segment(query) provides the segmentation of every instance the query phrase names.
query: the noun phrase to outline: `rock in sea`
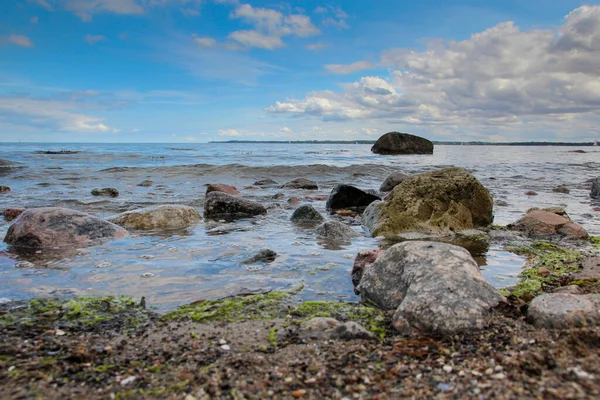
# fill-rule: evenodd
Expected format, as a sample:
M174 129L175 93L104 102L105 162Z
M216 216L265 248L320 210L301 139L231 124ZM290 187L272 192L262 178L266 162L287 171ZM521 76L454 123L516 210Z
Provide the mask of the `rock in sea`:
M128 211L108 219L109 221L126 228L138 230L173 229L183 229L194 225L201 221L201 217L197 210L192 207L181 205L161 205L157 206Z
M399 171L396 171L389 174L381 185L379 189L382 192L388 192L394 189L398 185L408 178L409 175Z
M4 210L2 214L5 220L7 221L11 221L15 219L22 214L25 210L24 208L8 208Z
M221 192L212 192L207 194L204 206L204 214L205 218L216 218L221 217L238 218L249 217L266 214L267 210L262 204Z
M268 249L265 249L261 250L256 254L248 259L245 260L241 263L246 264L251 264L259 262L269 263L274 261L278 255L275 251Z
M11 191L10 187L6 186L2 186L4 185L0 186L0 193L7 193Z
M348 226L338 221L332 221L328 221L317 227L315 232L319 236L323 238L334 240L347 240L351 238L359 236L358 233Z
M98 189L100 188L94 188L91 192L92 195L96 196L117 197L119 196L119 192L117 189L113 188L104 188Z
M324 218L312 205L306 204L297 208L292 215L290 220L295 223L308 223L312 222L315 223L324 221Z
M600 177L599 177L592 180L592 185L590 195L591 197L596 199L600 199Z
M240 194L240 193L235 186L233 186L225 184L209 184L206 191L206 194L213 192L221 192L232 195L236 195Z
M380 137L372 147L371 150L373 153L387 155L418 154L433 154L434 146L432 142L424 138L406 133L393 132L389 132Z
M371 266L375 261L384 251L380 249L367 249L359 252L355 258L353 266L351 273L351 277L355 290L355 294L361 294L357 288L361 280L365 270Z
M311 180L303 178L298 178L284 184L279 187L282 188L301 189L312 190L316 190L319 188L318 187L317 183Z
M381 198L350 185L340 184L333 188L326 202L326 210L353 209L358 208L363 209L376 200L381 200Z
M127 236L127 231L121 227L99 218L82 212L60 208L49 207L47 208L31 208L24 211L20 216L9 228L4 241L15 250L27 251L45 249L81 248L100 244Z
M574 239L587 239L589 235L582 226L572 222L566 213L561 209L550 208L546 209L530 209L527 214L515 223L508 225L508 229L524 232L530 237L535 238L546 237L558 235Z
M278 186L279 184L275 181L273 179L267 178L266 179L262 179L255 182L254 183L253 185L261 187L263 187Z
M488 190L472 175L463 168L449 168L411 176L395 187L385 200L371 203L364 212L362 222L372 236L387 235L393 235L405 232L417 232L431 234L447 234L490 225L493 220L493 199Z
M396 310L393 319L394 327L402 333L418 332L448 334L478 330L487 326L489 310L505 300L495 288L483 279L478 266L467 250L461 247L444 243L420 241L408 241L393 246L380 255L372 265L364 271L362 278L358 287L362 299L373 303L385 310Z

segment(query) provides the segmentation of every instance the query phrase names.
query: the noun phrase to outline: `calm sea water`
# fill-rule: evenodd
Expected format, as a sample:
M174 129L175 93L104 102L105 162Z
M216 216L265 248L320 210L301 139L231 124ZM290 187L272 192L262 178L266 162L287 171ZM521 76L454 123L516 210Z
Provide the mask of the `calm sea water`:
M530 207L565 206L574 221L581 224L592 234L600 234L600 219L589 196L589 179L599 175L600 153L593 147L582 148L586 153L574 153L574 147L455 146L436 146L433 156L383 156L371 154L369 145L278 144L33 144L0 144L0 158L21 163L26 167L0 175L0 185L11 186L12 192L0 195L0 208L19 207L62 206L105 217L128 210L158 204L187 204L202 209L206 183L225 183L237 186L245 197L262 203L270 209L267 216L228 223L204 222L187 231L162 233L134 233L129 238L82 250L61 258L50 258L42 254L27 260L18 257L0 256L0 298L25 299L37 296L101 295L110 294L144 296L161 310L202 298L216 298L249 290L286 288L304 283L303 298L356 300L349 276L355 254L362 249L377 247L378 241L364 234L358 219L350 221L362 236L347 243L335 245L317 239L311 229L295 227L288 221L294 209L285 200L296 195L325 214L323 199L337 183L348 183L366 189L376 189L391 171L417 173L453 166L468 168L492 193L495 200L509 205L495 206L495 224L506 224L516 220ZM512 285L524 262L521 258L492 245L475 251L486 279L498 287ZM300 177L312 179L320 184L317 192L273 188L263 189L243 189L259 179L270 178L281 183ZM271 264L244 265L240 262L264 248L274 249L280 256ZM113 199L93 197L90 192L95 187L116 187L122 195ZM57 155L37 154L47 150L71 150L79 153ZM567 185L571 194L554 193L552 189L561 183ZM153 187L138 187L138 183L147 179L154 181ZM9 223L1 220L0 238L6 233ZM284 199L274 200L273 195L284 192ZM536 191L538 196L527 196L526 191Z

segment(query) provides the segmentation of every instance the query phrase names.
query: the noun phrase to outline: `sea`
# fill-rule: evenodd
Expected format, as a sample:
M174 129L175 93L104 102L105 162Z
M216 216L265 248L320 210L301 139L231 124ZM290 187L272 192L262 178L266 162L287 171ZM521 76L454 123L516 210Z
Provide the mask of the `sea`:
M53 206L73 209L104 217L139 208L162 204L183 204L195 207L202 213L206 184L221 183L237 186L244 198L260 202L268 208L267 216L231 221L204 221L189 230L163 232L134 232L127 238L61 255L41 253L25 257L10 253L5 243L0 244L0 297L2 301L46 297L68 298L75 296L127 295L139 298L145 296L148 304L162 312L193 301L302 286L301 299L357 301L350 278L354 257L359 251L390 244L368 235L360 225L360 217L345 219L360 236L347 242L329 242L316 237L313 228L292 225L289 219L295 207L287 201L292 195L313 206L326 217L325 200L335 184L350 184L363 189L377 189L389 173L396 171L414 174L455 166L467 168L494 196L494 224L503 225L515 222L531 207L564 206L573 220L595 235L600 235L600 214L590 196L590 179L600 176L600 152L597 147L436 145L433 155L382 156L371 153L369 144L228 143L178 144L86 144L0 143L0 158L18 163L22 168L0 170L0 184L11 188L10 192L0 194L0 208ZM514 284L525 263L522 257L506 251L500 243L469 248L479 264L484 278L498 288ZM281 184L299 177L315 180L320 188L314 191L252 187L255 181L269 177ZM271 263L243 264L244 260L266 248L276 251L278 257ZM115 187L121 194L115 198L91 196L92 188ZM0 237L4 237L11 223L0 218ZM563 183L570 190L569 194L552 191ZM150 187L137 186L145 179L154 182ZM71 154L48 154L44 152L62 150Z

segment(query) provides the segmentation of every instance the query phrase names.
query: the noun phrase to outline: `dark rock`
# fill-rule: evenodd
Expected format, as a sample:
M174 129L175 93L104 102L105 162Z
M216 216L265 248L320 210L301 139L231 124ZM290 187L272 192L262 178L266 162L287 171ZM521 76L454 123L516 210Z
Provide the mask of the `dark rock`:
M596 199L600 199L600 177L599 177L592 180L592 185L590 195L591 197Z
M47 208L31 208L24 211L9 228L4 240L8 245L17 250L25 250L79 248L101 244L111 240L127 236L127 231L116 225L104 220L88 214L68 209L49 207Z
M407 154L433 154L434 147L432 142L421 137L405 133L393 132L389 132L380 137L372 147L371 150L373 153L386 155Z
M335 240L347 240L353 237L359 236L358 233L348 226L340 222L336 221L328 221L316 228L316 234L321 237L328 239Z
M209 184L206 191L206 194L213 192L221 192L232 195L236 195L240 194L236 187L230 185L222 184Z
M8 208L3 211L3 215L5 220L7 221L11 221L15 219L22 214L25 210L24 208Z
M380 249L370 249L368 250L364 250L359 252L355 258L351 275L352 282L354 286L355 294L361 294L357 288L362 278L364 271L372 265L375 261L384 251Z
M316 182L303 178L298 178L284 184L279 187L281 188L302 189L311 190L317 190L318 186Z
M363 209L375 200L381 200L380 197L367 193L364 191L350 185L340 184L333 188L326 203L326 209L331 210L346 209L350 209L354 208Z
M388 192L394 189L397 185L401 183L409 177L409 175L402 172L396 171L389 174L382 184L379 189L382 192Z
M407 241L393 246L380 255L372 265L364 271L359 287L362 300L371 302L386 310L396 310L393 319L393 324L396 329L405 334L413 332L451 334L458 332L469 332L487 327L489 310L505 300L495 288L484 280L477 264L467 250L461 247L439 242Z
M151 180L145 180L143 181L136 186L143 187L151 187L153 185L153 181Z
M0 186L0 193L7 193L11 191L11 189L7 186Z
M366 329L361 325L353 321L349 321L335 328L333 337L343 340L354 340L358 339L367 340L372 340L376 339L375 335L371 332Z
M79 151L65 150L54 151L51 150L47 151L35 151L34 154L54 155L63 155L76 154L81 152Z
M181 229L189 227L196 224L201 221L201 217L197 210L191 207L183 205L161 205L125 212L109 219L109 221L126 228L140 230L169 229Z
M324 217L311 205L306 204L297 208L292 215L290 219L291 221L296 223L311 222L320 222L324 221Z
M274 261L278 255L275 251L268 249L265 249L261 250L255 255L250 258L243 261L242 263L245 264L251 264L259 262L269 263Z
M537 196L538 194L537 192L533 191L529 191L525 192L525 195L530 196Z
M206 196L206 200L204 206L204 216L207 218L213 218L222 216L235 217L248 217L267 214L267 210L262 204L221 192L211 192Z
M503 200L497 200L495 203L495 205L502 207L505 207L509 205L509 203Z
M113 188L104 188L100 189L98 188L94 188L91 192L92 195L96 196L117 197L119 196L119 192L117 189Z
M280 185L277 182L269 178L265 178L267 179L262 179L255 182L254 183L253 185L261 187L267 187Z
M545 293L532 300L528 310L528 316L535 326L539 328L560 329L570 329L578 327L591 327L600 325L600 294L577 295L566 293Z
M559 185L553 189L554 192L568 194L570 193L570 191L566 185Z
M280 192L281 193L277 193L271 197L271 199L278 200L279 200L285 197L285 194Z
M583 154L587 153L586 151L582 150L575 150L571 151L568 152L572 153L578 153Z
M584 292L584 291L580 286L576 285L570 285L566 286L562 286L552 290L552 293L564 293L576 295L585 293Z

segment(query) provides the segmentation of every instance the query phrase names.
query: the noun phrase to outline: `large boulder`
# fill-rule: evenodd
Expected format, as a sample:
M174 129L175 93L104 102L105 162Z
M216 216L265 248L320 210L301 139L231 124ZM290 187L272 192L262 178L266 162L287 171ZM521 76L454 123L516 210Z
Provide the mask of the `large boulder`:
M372 147L371 150L373 153L387 155L416 154L433 154L434 147L432 142L424 138L406 133L393 132L389 132L380 137Z
M236 195L240 194L240 193L236 187L231 185L223 184L209 184L206 191L206 194L213 192L221 192L226 193L232 195Z
M67 249L86 247L101 244L111 240L127 236L127 231L119 226L86 213L62 208L48 207L46 208L31 208L24 211L13 223L9 228L4 240L8 245L17 250L27 251L45 249Z
M310 190L316 190L319 188L318 187L317 183L311 180L304 178L298 178L284 184L279 187L282 188L301 189Z
M513 224L508 225L509 229L524 232L530 237L535 238L545 237L558 235L574 239L587 239L589 236L586 230L578 224L572 222L566 213L561 209L547 208L549 209L532 209L528 211L526 215Z
M385 202L378 201L371 203L364 212L362 222L372 236L387 235L393 235L405 232L418 232L430 234L444 234L491 225L493 218L493 199L488 190L472 175L463 168L448 168L446 169L411 176L395 187L386 198Z
M600 294L577 295L568 293L545 293L532 300L528 310L528 315L530 319L535 326L540 328L569 329L573 327L591 327L600 325Z
M450 334L458 332L467 332L487 326L489 310L505 300L503 296L491 285L483 279L478 266L467 250L461 247L444 243L420 241L410 241L394 245L377 258L369 268L365 269L358 288L362 299L375 304L385 310L396 310L393 319L394 327L403 333L416 332Z
M321 237L326 239L337 240L347 240L351 238L359 236L357 232L350 227L338 221L330 220L317 227L315 231L317 235Z
M290 220L295 223L316 223L324 221L324 218L312 205L306 204L297 208L292 215Z
M201 221L201 217L197 210L191 207L183 205L161 205L157 206L134 210L123 213L108 219L109 221L126 228L139 230L172 229L181 229L189 227L196 224Z
M405 172L396 171L389 174L381 185L379 189L382 192L388 192L390 191L409 177L410 175L403 173Z
M212 218L227 217L231 218L244 217L248 217L267 214L266 208L261 204L256 202L241 198L221 192L212 192L207 194L204 206L204 216L207 218Z
M375 200L381 200L381 198L350 185L340 184L333 188L326 202L326 210L353 209L357 209L355 208L363 209Z

